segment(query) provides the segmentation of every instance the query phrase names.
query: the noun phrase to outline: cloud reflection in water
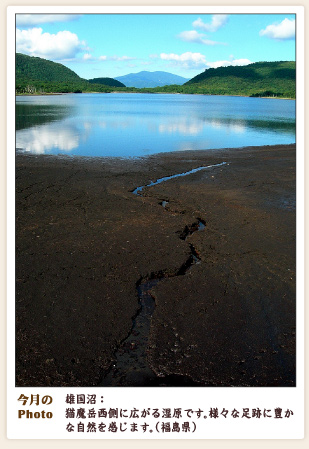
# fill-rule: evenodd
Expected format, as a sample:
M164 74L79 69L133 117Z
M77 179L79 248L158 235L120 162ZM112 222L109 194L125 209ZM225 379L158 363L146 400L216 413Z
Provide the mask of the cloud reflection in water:
M37 154L42 154L49 153L53 150L56 150L69 152L78 147L79 145L79 137L74 127L69 125L64 126L62 125L48 124L37 127L24 129L16 132L16 147L24 150L25 151Z

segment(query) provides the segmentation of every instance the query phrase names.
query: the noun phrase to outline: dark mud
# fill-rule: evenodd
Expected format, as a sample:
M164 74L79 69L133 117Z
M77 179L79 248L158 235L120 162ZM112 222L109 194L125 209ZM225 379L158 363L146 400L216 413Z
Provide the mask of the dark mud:
M16 384L20 386L84 386L105 385L160 386L295 386L295 145L213 151L199 151L164 154L136 160L96 159L17 155L16 160ZM125 377L113 371L120 355L130 360L136 351L140 353ZM229 160L229 166L222 165L173 179L174 173L185 173L202 166L219 164ZM138 331L142 334L143 345L135 345ZM152 187L151 180L171 178ZM132 194L133 190L142 185L142 196ZM198 218L205 228L198 233ZM148 324L140 330L139 319Z
M103 378L99 385L106 386L164 386L195 385L196 383L184 376L165 376L164 374L156 375L149 364L148 360L149 346L149 338L152 316L155 310L155 300L152 293L152 289L158 285L160 281L168 277L184 276L195 264L200 263L200 259L193 245L189 243L191 253L186 262L173 273L166 273L162 271L156 273L152 273L148 278L139 280L136 285L139 301L139 308L132 320L132 328L128 336L121 344L114 355L115 361L108 372L103 374ZM190 226L186 226L183 232L179 233L179 238L185 240L195 232L200 231L205 229L205 223L199 219Z

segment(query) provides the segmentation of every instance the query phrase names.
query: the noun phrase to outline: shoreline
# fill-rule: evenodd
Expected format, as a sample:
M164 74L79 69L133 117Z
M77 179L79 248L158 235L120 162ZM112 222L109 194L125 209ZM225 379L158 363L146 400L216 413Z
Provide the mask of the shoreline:
M295 144L285 145L163 153L135 159L98 158L44 155L16 153L16 312L17 386L94 386L104 382L120 344L130 332L132 321L139 307L136 287L141 279L151 278L151 274L158 273L164 278L150 291L156 302L148 339L147 360L157 378L173 379L178 386L191 384L217 386L295 386L295 312L296 304L295 281ZM224 160L230 164L214 167L154 185L147 185L155 180L191 170L202 165L221 164ZM200 260L185 276L173 276L191 255L191 244ZM179 236L196 222L196 216L205 224L205 229L183 241ZM147 385L147 381L136 368L127 386ZM144 186L142 196L132 194L136 186Z
M109 92L81 92L77 93L73 92L51 93L31 94L20 94L16 93L15 95L16 97L25 96L29 97L34 96L62 95L75 94L73 95L80 94L137 94L148 94L171 95L192 95L213 96L235 97L252 98L273 99L292 100L296 101L296 98L284 97L276 97L270 96L272 97L256 96L241 95L233 94L235 95L214 94L192 93L168 92L130 92L114 91Z
M128 157L124 156L94 156L72 155L64 153L62 154L36 154L19 147L14 148L18 155L26 157L45 158L65 159L83 162L86 161L92 161L96 160L101 161L108 160L117 162L130 161L146 161L152 159L168 156L168 155L177 157L193 155L194 157L201 156L213 155L218 151L218 156L232 152L257 150L260 149L272 149L276 147L289 148L295 147L296 143L291 143L287 144L263 145L236 147L229 147L204 149L192 150L164 152L156 153L143 156L132 156Z

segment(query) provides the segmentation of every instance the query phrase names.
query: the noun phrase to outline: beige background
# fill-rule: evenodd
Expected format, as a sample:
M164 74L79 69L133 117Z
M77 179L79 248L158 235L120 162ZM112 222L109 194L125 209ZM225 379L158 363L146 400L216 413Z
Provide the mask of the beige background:
M1 447L13 449L22 448L77 448L86 447L97 448L102 447L110 449L134 448L138 449L146 447L151 449L156 447L172 449L180 449L189 447L194 449L207 448L267 448L292 448L301 449L309 446L308 431L308 383L306 383L306 428L304 440L179 440L89 440L7 440L6 435L6 212L6 128L7 124L6 107L6 36L6 6L40 6L44 5L61 6L89 5L93 6L112 5L127 6L132 5L207 6L223 6L227 5L240 6L305 6L305 50L307 47L308 33L306 33L306 26L308 22L308 8L306 8L306 0L298 1L276 0L252 1L231 0L212 2L208 0L200 1L170 0L136 1L132 0L111 2L107 0L95 1L88 0L87 2L67 0L55 0L46 3L33 0L26 1L2 0L1 5L1 67L0 72L2 84L1 127L1 137L0 166L1 173L0 182L0 208L1 212L0 233L1 244L0 273L0 289L2 302L1 311L1 342L0 346L1 358L0 378L1 382L0 439ZM308 373L308 357L305 358L306 373ZM308 280L305 289L306 297L308 297ZM308 308L306 308L306 323L308 323ZM305 343L308 343L308 333L305 328L306 338ZM305 108L307 112L308 97L307 93ZM305 156L306 168L306 173L309 167ZM308 61L306 61L305 72L307 74ZM305 193L307 193L308 187L306 182Z

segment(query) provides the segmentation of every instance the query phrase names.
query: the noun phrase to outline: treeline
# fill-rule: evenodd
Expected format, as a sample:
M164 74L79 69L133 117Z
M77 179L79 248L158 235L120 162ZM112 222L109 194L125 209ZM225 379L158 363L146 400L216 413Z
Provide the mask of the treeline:
M268 85L252 86L246 88L236 85L232 89L231 83L224 86L220 85L204 86L188 86L170 85L153 88L115 87L95 84L85 83L51 82L45 82L26 80L28 81L16 80L16 94L36 94L41 95L55 93L88 93L92 92L105 93L117 92L138 93L150 93L154 94L158 93L185 94L216 95L229 95L255 97L267 97L290 98L295 98L295 89L287 90L283 85L280 91L280 86L276 86L276 89L267 89Z
M38 94L61 93L74 93L91 92L95 91L105 93L110 92L114 89L109 86L100 85L96 85L85 82L66 82L68 81L60 82L45 82L34 80L20 80L16 79L16 94Z
M88 80L80 78L76 73L64 66L41 58L31 57L16 53L16 94L80 93L85 92L97 92L106 93L115 92L160 93L198 94L209 95L233 95L257 97L267 97L296 98L296 69L295 62L284 61L276 62L263 62L255 63L245 66L236 66L221 67L214 69L208 69L182 85L169 85L151 88L142 88L126 87L116 80L109 78L99 78Z
M15 86L17 95L22 94L34 94L41 95L55 93L87 93L93 92L100 93L123 92L137 93L146 92L146 89L142 89L125 87L116 87L97 84L92 84L87 82L70 82L72 83L64 82L43 82L35 80L16 80Z
M262 97L295 98L295 88L292 87L289 91L283 86L282 90L279 90L277 85L273 90L267 89L267 85L243 87L235 86L231 88L231 82L225 86L220 85L204 86L197 85L195 86L187 86L171 85L160 87L139 89L138 92L149 93L170 93L189 94L212 95L221 95L257 97Z

